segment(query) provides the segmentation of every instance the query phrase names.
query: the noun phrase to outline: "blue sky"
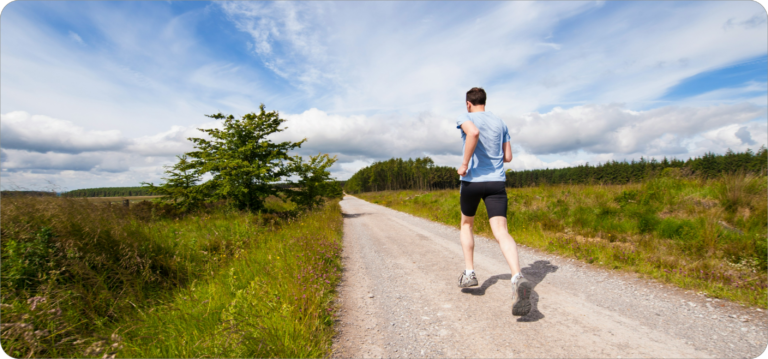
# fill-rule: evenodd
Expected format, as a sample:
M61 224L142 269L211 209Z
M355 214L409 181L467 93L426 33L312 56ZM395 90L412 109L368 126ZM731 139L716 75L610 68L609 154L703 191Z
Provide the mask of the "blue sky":
M565 166L644 157L690 157L713 151L757 149L768 142L768 30L765 10L759 3L746 1L486 2L176 2L16 1L4 7L0 21L0 183L3 188L40 188L53 186L64 190L88 187L137 185L142 181L158 181L176 155L192 149L186 137L201 135L197 128L218 126L203 115L219 112L240 115L257 110L260 102L282 113L289 129L275 136L275 140L309 139L297 154L331 153L340 159L331 172L342 180L370 162L395 157L431 156L440 165L457 166L460 162L461 140L453 122L464 109L464 93L475 85L488 90L488 110L500 116L511 129L515 159L508 167L516 170Z

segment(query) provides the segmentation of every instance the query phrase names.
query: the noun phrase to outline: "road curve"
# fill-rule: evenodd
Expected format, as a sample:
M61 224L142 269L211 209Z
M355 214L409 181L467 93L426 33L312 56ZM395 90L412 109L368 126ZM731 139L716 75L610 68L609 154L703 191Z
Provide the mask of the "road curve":
M631 275L598 269L593 266L524 247L519 248L522 271L535 285L532 296L533 310L524 317L511 316L511 290L509 269L495 241L476 236L475 268L481 287L461 289L456 286L457 278L464 268L458 230L450 227L347 196L341 203L344 219L343 278L339 286L337 335L334 339L332 356L340 358L397 357L520 357L617 358L663 357L667 358L708 357L753 358L764 352L768 341L768 318L765 312L709 298Z

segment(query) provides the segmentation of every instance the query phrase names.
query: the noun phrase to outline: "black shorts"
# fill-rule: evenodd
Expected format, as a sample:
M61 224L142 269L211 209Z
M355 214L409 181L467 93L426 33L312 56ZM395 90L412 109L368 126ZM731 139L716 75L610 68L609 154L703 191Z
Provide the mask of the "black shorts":
M487 211L489 219L496 216L504 216L506 219L507 209L507 198L505 182L501 181L497 182L471 182L461 181L460 192L460 205L462 214L466 216L474 217L481 199L484 201Z

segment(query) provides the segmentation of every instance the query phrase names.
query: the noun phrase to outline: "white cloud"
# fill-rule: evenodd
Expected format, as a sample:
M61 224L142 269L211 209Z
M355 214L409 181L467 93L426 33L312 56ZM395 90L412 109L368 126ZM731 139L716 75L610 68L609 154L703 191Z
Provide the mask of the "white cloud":
M536 45L549 47L555 50L560 50L561 46L562 47L560 44L552 43L547 43L541 42L543 43L539 43Z
M199 128L213 128L220 127L220 122L211 122L196 126L174 126L169 130L158 134L140 137L133 140L126 150L136 154L148 156L175 156L194 150L193 143L187 138L208 138L207 134L199 130Z
M197 128L212 128L221 125L215 121L193 126L174 126L169 130L157 134L130 139L125 137L118 131L87 131L67 121L19 111L1 115L2 119L0 162L3 179L3 187L46 188L52 183L59 187L81 188L89 183L99 186L109 183L114 186L137 186L141 181L160 182L164 171L163 166L173 164L176 156L192 150L192 143L186 139L192 137L208 137Z
M728 149L738 152L743 152L749 149L755 150L760 146L767 146L768 140L768 124L764 121L756 121L744 124L733 124L707 131L691 141L691 152L699 156L707 152L723 153Z
M252 47L255 53L261 57L263 65L282 77L309 92L313 92L313 87L324 81L333 80L336 76L335 71L328 70L329 56L326 47L321 40L328 36L319 20L324 14L324 5L319 3L307 3L299 4L291 2L260 3L256 2L220 2L221 7L239 29L251 35L253 40ZM325 67L322 71L319 66Z
M81 127L75 126L72 122L39 115L34 115L21 111L17 111L2 115L0 123L0 133L3 149L19 149L43 153L47 152L78 153L89 151L101 151L118 150L123 148L130 142L122 136L119 131L88 131Z
M73 40L80 44L84 45L84 43L81 37L76 33L70 30L69 33L69 37Z
M4 160L2 166L4 170L13 172L25 170L29 170L42 173L56 173L67 170L76 171L117 172L124 172L129 170L127 155L113 152L67 153L42 153L11 149L5 149L6 160Z
M426 152L438 154L456 152L457 145L460 141L460 133L455 127L455 121L427 113L416 115L376 115L372 116L356 115L350 116L332 115L317 109L311 109L299 114L285 114L287 131L272 136L277 141L295 141L302 138L309 139L302 147L300 154L315 154L319 152L335 154L339 153L348 156L362 156L366 158L385 159L396 157L421 156Z
M589 3L511 2L473 4L471 13L460 6L447 7L415 3L220 3L236 25L257 43L255 52L268 67L306 91L326 94L313 97L312 106L332 113L389 111L394 109L413 112L429 111L441 113L461 110L464 91L479 84L489 90L489 104L500 113L520 115L551 105L621 102L633 108L646 107L663 95L671 87L692 76L765 54L767 41L764 9L753 3L697 3L611 4L612 10L596 16L594 10L604 4ZM717 100L718 92L711 92L710 99ZM722 28L728 21L735 26Z
M710 130L733 124L741 124L757 119L764 119L766 115L766 108L743 103L735 105L724 105L705 107L682 107L670 106L644 111L632 111L619 104L576 106L566 110L558 107L545 114L533 113L517 117L511 117L507 121L513 141L534 154L554 154L581 150L593 153L609 153L626 154L643 153L647 155L666 154L683 154L687 152L681 141Z
M269 68L308 92L321 93L320 89L329 91L316 97L314 106L333 112L356 110L380 110L405 109L417 112L461 107L463 94L469 87L506 75L524 65L530 57L553 50L552 46L538 46L541 40L559 20L592 7L590 3L564 3L557 7L524 2L497 3L493 6L477 6L470 17L462 9L414 3L276 3L226 2L220 4L239 29L251 35L256 53ZM459 105L447 105L453 101Z
M644 157L660 158L664 156L683 158L698 156L710 151L723 154L728 147L737 152L768 143L768 124L764 121L765 109L746 104L713 106L705 108L667 107L645 111L631 111L619 105L589 105L563 109L557 108L545 114L533 113L506 120L513 138L514 161L504 167L516 170L543 168L558 168L583 164ZM166 131L133 139L122 137L118 131L105 133L83 130L66 121L18 112L2 115L3 150L0 154L3 177L17 184L31 178L50 178L72 188L78 183L101 180L117 185L136 185L142 181L160 182L164 166L175 162L175 156L193 149L188 137L205 137L196 129L219 127L221 122L213 121L191 126L175 126ZM330 169L334 178L345 179L370 163L395 157L406 158L429 156L439 165L455 167L461 162L461 138L453 120L427 113L416 116L402 115L347 116L333 115L317 109L312 109L299 114L280 114L286 120L285 131L272 136L273 141L297 141L305 137L309 140L295 153L306 156L321 153L337 154L339 161ZM12 133L26 134L15 141L25 146L8 146L6 136ZM39 137L28 137L37 132Z

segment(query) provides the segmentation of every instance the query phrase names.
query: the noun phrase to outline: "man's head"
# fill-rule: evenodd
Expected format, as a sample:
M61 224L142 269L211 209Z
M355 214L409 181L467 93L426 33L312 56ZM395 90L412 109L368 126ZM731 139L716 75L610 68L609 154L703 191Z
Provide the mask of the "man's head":
M468 112L479 112L484 111L486 100L486 94L484 89L478 87L474 87L467 92L466 96L466 100L467 108Z

